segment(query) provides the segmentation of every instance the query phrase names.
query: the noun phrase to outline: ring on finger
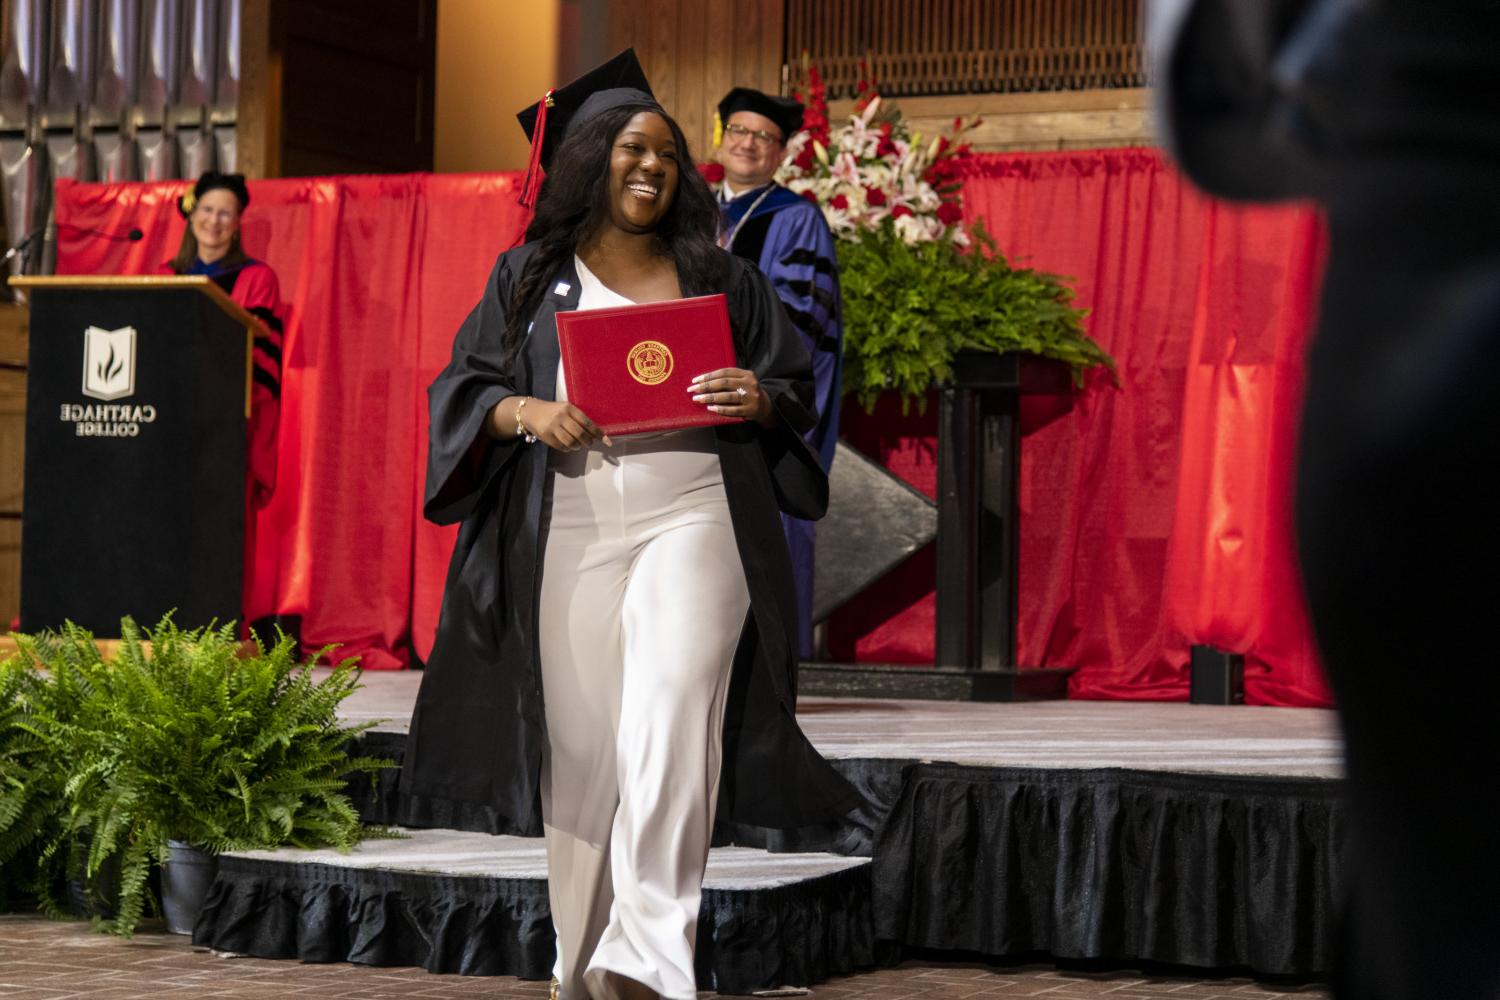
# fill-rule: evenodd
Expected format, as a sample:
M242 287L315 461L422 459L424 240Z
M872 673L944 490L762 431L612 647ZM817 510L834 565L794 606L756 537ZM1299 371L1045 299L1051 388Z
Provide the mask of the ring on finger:
M744 398L747 394L747 389L742 386L736 388L735 391L739 397Z

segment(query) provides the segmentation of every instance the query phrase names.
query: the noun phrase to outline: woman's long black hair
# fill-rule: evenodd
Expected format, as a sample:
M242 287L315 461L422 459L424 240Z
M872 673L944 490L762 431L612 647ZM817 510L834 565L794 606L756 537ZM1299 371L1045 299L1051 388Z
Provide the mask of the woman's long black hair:
M643 102L613 107L584 123L558 147L539 193L534 216L525 233L525 242L537 245L523 271L512 298L504 341L504 360L507 365L515 359L525 341L531 317L546 294L549 281L608 214L609 171L613 142L633 116L645 110L660 115L669 127L677 148L678 180L675 197L655 231L655 251L674 262L681 287L698 291L717 288L722 282L725 264L716 242L720 213L714 195L698 172L680 127L659 105Z

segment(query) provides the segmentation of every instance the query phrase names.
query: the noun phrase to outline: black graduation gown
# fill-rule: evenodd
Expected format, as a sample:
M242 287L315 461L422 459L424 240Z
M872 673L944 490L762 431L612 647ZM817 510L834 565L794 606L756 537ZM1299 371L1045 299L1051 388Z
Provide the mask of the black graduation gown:
M403 822L441 824L476 815L494 832L535 835L540 832L539 768L546 737L536 637L548 447L488 438L481 429L485 413L508 394L554 398L558 358L555 313L577 307L580 282L571 261L552 278L522 354L507 369L499 364L509 304L532 247L523 246L500 255L481 300L457 333L450 363L429 388L430 440L424 514L437 523L462 522L446 582L437 636L418 694L401 778ZM795 592L778 510L815 519L827 509L827 478L801 435L815 423L811 360L764 275L725 253L725 288L683 288L687 296L725 292L739 365L754 371L779 412L782 426L770 431L750 422L715 428L722 475L752 604L735 655L726 717L719 814L736 822L772 828L800 827L835 819L860 802L858 794L812 747L795 722Z

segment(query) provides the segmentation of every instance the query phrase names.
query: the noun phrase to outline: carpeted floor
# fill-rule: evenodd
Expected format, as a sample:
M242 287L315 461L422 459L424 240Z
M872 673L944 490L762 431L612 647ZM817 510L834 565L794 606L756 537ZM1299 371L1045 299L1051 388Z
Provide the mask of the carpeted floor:
M547 984L504 978L473 978L433 975L413 968L376 968L343 964L317 965L240 958L224 959L193 947L187 938L148 928L128 942L89 932L87 924L51 922L36 916L0 916L0 996L9 1000L152 1000L212 998L271 1000L283 997L369 1000L490 998L494 1000L543 1000ZM1084 972L1037 965L999 969L974 964L909 962L901 966L838 979L816 987L809 995L827 1000L947 1000L1039 996L1054 1000L1250 1000L1294 994L1308 1000L1327 1000L1327 991L1316 985L1261 985L1242 978L1202 979L1187 973L1164 975L1134 971Z

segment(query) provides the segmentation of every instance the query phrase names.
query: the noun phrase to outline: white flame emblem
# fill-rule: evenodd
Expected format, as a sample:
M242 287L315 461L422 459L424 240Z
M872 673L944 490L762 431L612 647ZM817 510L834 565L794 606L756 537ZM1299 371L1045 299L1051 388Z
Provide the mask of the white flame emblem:
M84 369L82 391L85 396L108 401L132 395L135 391L136 331L132 326L110 331L90 326L85 332Z

